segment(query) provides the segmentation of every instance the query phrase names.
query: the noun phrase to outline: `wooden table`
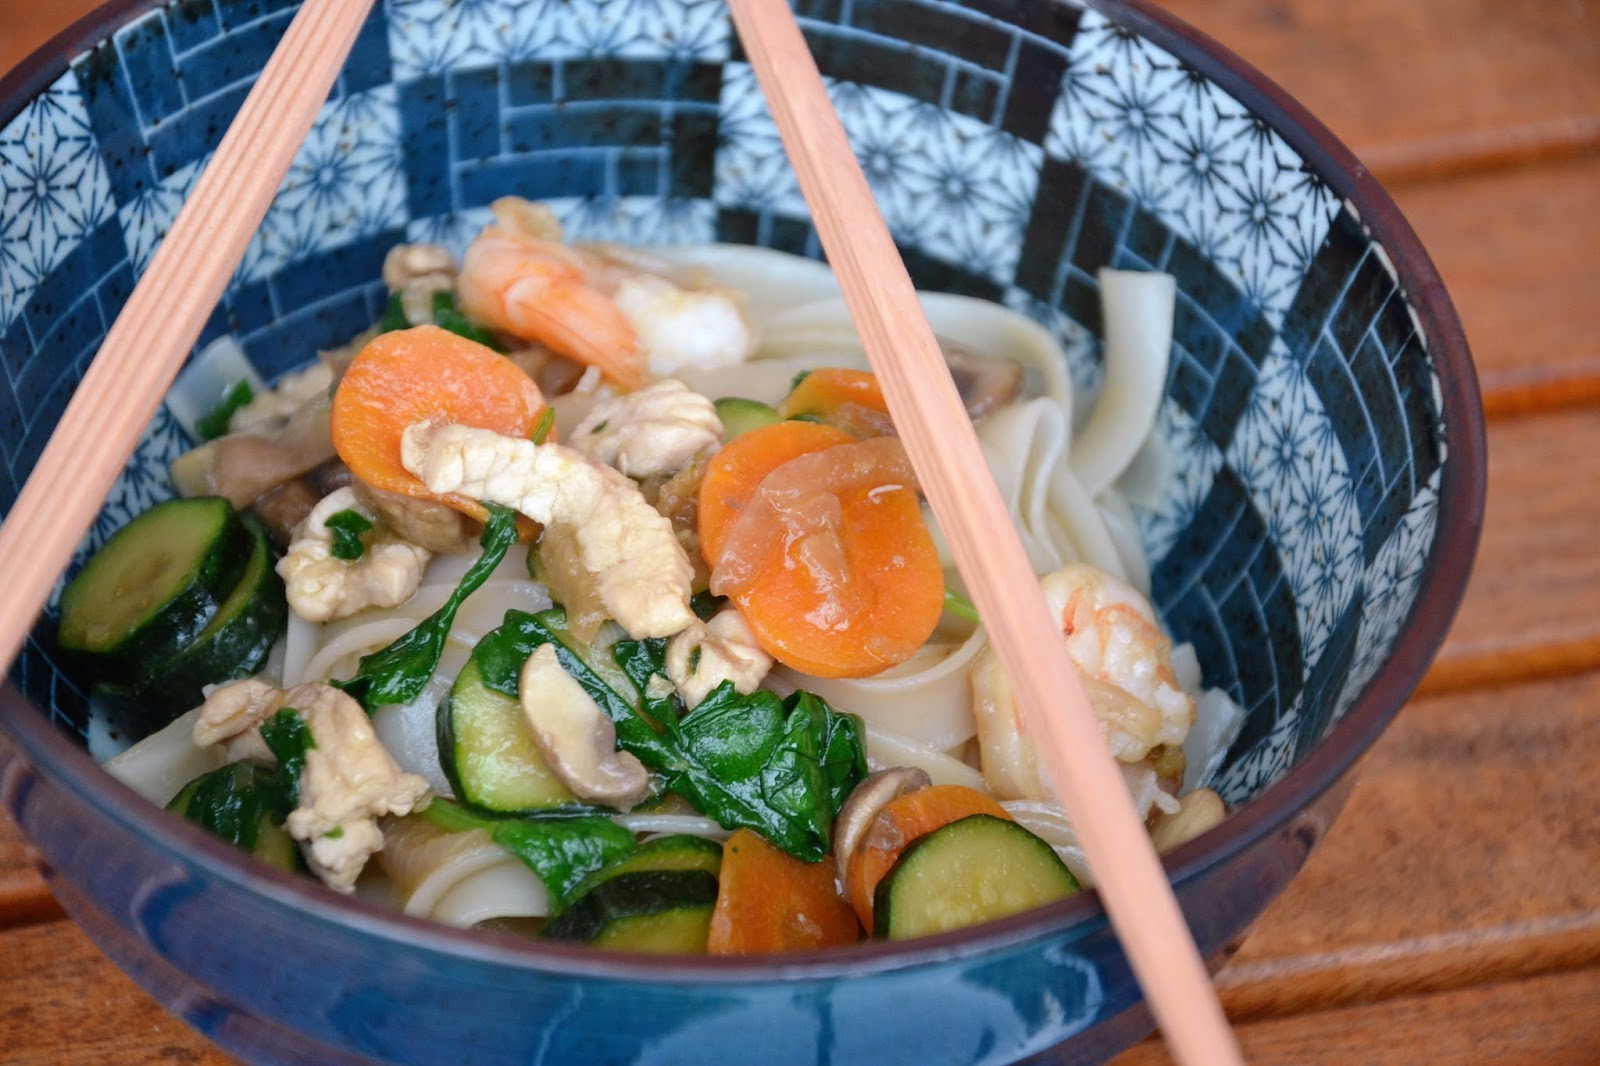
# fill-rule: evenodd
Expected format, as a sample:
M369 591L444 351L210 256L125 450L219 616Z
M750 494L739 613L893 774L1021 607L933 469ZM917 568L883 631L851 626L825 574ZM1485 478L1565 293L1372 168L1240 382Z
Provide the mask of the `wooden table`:
M1500 0L1168 0L1169 7L1254 62L1318 114L1387 183L1436 260L1461 312L1480 367L1490 423L1490 509L1477 571L1458 622L1423 689L1367 759L1346 812L1296 882L1271 906L1218 981L1249 1058L1263 1063L1600 1063L1600 570L1593 496L1600 481L1600 5L1593 0L1505 3ZM12 1063L224 1063L228 1059L168 1015L104 959L51 901L14 829L0 814L0 1059ZM0 3L0 71L94 3ZM1119 1058L1120 1066L1170 1061L1157 1040Z

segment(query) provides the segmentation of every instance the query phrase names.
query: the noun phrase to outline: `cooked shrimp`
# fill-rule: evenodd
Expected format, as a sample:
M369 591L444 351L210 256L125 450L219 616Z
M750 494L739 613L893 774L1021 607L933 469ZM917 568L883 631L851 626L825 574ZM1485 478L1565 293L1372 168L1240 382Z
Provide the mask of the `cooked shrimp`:
M546 206L507 196L492 204L495 220L468 247L457 283L458 298L465 313L525 340L537 342L566 357L598 368L616 385L628 391L641 385L646 372L668 376L685 367L709 369L741 362L755 349L756 336L735 294L662 260L624 253L605 245L572 246L562 243L561 226Z
M1141 763L1159 746L1181 744L1194 720L1194 702L1176 681L1171 659L1171 642L1161 630L1150 605L1139 592L1116 577L1087 564L1072 564L1043 578L1042 585L1048 602L1061 620L1067 651L1081 672L1090 701L1112 754L1122 763ZM973 693L983 773L991 788L1005 798L1052 798L1000 662L992 650L987 649L973 671Z
M502 220L484 229L467 248L456 286L461 309L469 316L525 340L539 342L562 356L596 367L622 389L633 389L642 384L645 362L638 334L614 302L590 285L581 256L558 242L537 237Z

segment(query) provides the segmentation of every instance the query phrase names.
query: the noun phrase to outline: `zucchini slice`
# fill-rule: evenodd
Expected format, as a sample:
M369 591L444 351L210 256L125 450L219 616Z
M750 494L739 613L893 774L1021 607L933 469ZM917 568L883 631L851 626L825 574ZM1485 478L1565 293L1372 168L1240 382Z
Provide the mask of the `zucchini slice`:
M776 409L758 401L737 397L725 397L715 400L714 407L724 430L724 439L729 441L749 431L782 421L782 417Z
M207 627L218 608L239 583L255 542L228 501L217 497L168 499L136 517L109 539L61 593L58 642L65 651L79 655L96 679L118 683L138 682L157 674Z
M518 701L489 688L483 683L476 660L469 659L454 683L449 698L440 705L436 720L441 765L458 799L472 807L489 812L509 814L532 813L581 804L544 763Z
M281 825L280 813L285 805L284 785L277 771L247 763L233 763L198 777L185 786L169 804L168 809L225 841L276 867L289 871L296 870L298 850L292 837Z
M1080 889L1076 880L1049 844L1014 822L984 814L975 814L940 827L910 844L876 889L874 909L874 936L896 941L943 932L993 920L1064 898Z
M624 873L605 881L577 899L570 908L544 926L543 937L584 942L607 949L685 954L704 953L718 889L717 879L702 869Z
M173 658L159 674L150 678L139 692L140 699L150 710L147 732L160 728L177 716L203 702L202 687L253 674L265 660L273 644L283 632L287 614L284 582L276 571L273 553L264 529L251 522L252 551L240 581L196 639Z
M703 871L714 877L719 876L722 858L722 846L714 841L686 834L676 834L647 841L625 855L589 875L573 893L575 898L618 876L637 873L656 872Z

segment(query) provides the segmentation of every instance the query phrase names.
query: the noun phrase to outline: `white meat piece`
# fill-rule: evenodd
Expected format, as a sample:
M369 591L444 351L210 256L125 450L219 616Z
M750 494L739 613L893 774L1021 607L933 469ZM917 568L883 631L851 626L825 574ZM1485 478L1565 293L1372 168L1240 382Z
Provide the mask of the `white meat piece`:
M436 292L453 290L458 271L454 258L446 248L436 244L416 243L395 245L386 255L382 270L384 281L390 292L398 294L407 320L414 326L433 322L433 297Z
M255 394L251 400L232 414L229 423L229 433L236 433L280 419L286 418L309 403L326 397L333 384L333 369L321 360L303 370L285 374L274 389Z
M552 645L539 646L525 663L519 677L519 700L527 723L547 766L577 798L627 812L649 793L649 773L634 755L616 749L615 725L579 682L563 668Z
M564 524L574 529L580 567L594 583L600 601L612 617L635 639L672 636L697 621L689 605L693 568L670 523L644 499L636 485L614 469L560 444L542 444L462 425L436 425L424 422L407 427L402 438L402 464L437 494L451 492L512 508L543 525Z
M774 660L761 649L752 630L738 609L730 606L721 611L707 623L697 622L671 639L666 650L666 664L669 677L689 708L693 709L724 680L731 680L737 692L747 695L755 690L774 665Z
M223 742L232 746L248 742L260 751L257 761L275 761L260 735L260 724L284 707L293 708L307 724L313 745L306 753L298 805L285 822L288 832L302 844L310 867L328 886L349 894L367 859L382 848L383 838L375 819L386 814L402 815L418 808L429 790L424 778L400 770L376 736L365 712L354 699L331 685L309 682L284 691L250 678L218 687L204 703L194 729L195 744L202 746Z
M634 328L647 357L650 371L656 375L670 375L682 368L713 369L743 362L756 347L756 337L733 294L720 289L684 289L657 275L640 272L622 279L613 295L613 301Z
M298 616L315 624L347 616L369 607L390 607L403 603L415 593L432 554L426 549L395 537L372 508L363 503L350 486L333 491L316 505L298 529L286 555L277 563L276 570L285 581L288 603ZM326 525L329 518L344 510L353 510L374 524L373 537L365 552L358 559L346 560L332 556L333 535Z
M722 425L712 401L675 379L666 378L642 389L603 400L593 407L568 438L569 446L636 479L674 473L697 457L714 452L722 441Z

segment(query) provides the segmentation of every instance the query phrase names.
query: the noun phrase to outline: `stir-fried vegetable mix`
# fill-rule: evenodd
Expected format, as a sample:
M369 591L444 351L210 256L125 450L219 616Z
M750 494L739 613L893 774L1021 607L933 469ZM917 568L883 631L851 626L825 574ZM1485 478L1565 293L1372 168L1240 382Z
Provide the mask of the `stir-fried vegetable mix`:
M123 729L146 738L109 768L217 837L347 893L361 883L410 910L457 922L533 918L540 935L627 950L750 954L846 945L866 936L908 937L999 916L1076 891L1075 848L984 644L980 621L945 560L875 379L858 365L793 362L800 340L776 338L769 354L742 298L702 269L639 253L566 243L546 208L506 199L459 269L444 248L402 245L384 265L392 296L376 329L275 391L229 388L200 428L211 441L174 467L187 500L140 515L65 589L61 634ZM1213 794L1179 805L1193 700L1177 681L1171 645L1136 591L1090 567L1058 572L1068 653L1092 657L1110 736L1160 839L1176 844L1222 816ZM998 455L1028 443L1018 421L1068 410L1053 394L1024 398L1022 363L951 342L946 355L974 420ZM1076 550L1070 526L1050 515L1053 470L1036 471L1017 514L1062 553ZM772 357L779 390L717 397L707 375L758 369ZM1020 352L1057 350L1012 323Z

